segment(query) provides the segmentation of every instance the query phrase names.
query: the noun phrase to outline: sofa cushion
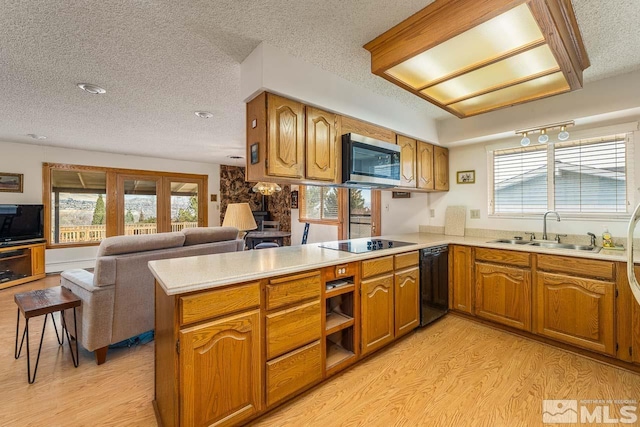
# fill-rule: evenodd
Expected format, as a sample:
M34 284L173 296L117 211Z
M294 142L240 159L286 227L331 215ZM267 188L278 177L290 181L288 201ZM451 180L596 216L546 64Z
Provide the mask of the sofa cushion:
M116 236L103 239L98 250L97 257L122 254L171 248L183 246L185 239L185 235L180 232L172 232L170 233L162 233L147 235Z
M234 227L199 227L197 228L187 228L182 230L185 236L184 246L188 246L237 239L239 231Z

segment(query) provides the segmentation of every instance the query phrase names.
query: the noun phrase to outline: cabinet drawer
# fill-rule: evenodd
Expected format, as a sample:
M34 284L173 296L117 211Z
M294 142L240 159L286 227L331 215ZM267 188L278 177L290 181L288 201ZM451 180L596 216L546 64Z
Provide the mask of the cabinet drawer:
M270 280L266 287L266 309L270 310L300 302L308 299L319 298L321 287L321 278L320 271L313 272L280 278Z
M298 391L322 379L321 346L319 340L306 346L293 351L266 363L266 376L267 406L270 406L292 395Z
M183 325L217 317L223 315L237 312L241 310L259 307L260 303L260 282L245 284L246 285L232 286L227 288L180 297L180 323Z
M497 249L480 248L476 248L475 253L475 257L477 261L481 261L528 267L531 265L531 254L523 252L501 250Z
M397 270L415 266L419 264L419 251L414 251L406 253L403 254L395 255L395 269Z
M266 322L267 359L271 359L320 338L321 334L321 313L319 300L267 315Z
M584 276L613 280L615 276L614 263L612 262L577 258L560 256L546 255L537 255L537 266L539 270L544 270L571 273Z
M393 271L394 267L394 256L386 256L388 257L383 257L365 261L362 261L361 266L361 277L365 278L374 276Z

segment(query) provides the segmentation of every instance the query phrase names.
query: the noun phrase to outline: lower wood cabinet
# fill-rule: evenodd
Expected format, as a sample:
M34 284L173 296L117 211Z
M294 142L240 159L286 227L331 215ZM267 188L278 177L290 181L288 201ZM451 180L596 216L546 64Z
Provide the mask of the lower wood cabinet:
M542 335L587 349L611 355L615 355L614 316L615 284L611 282L552 273L538 272L536 285L535 320L535 332Z
M472 248L467 246L452 245L449 256L450 290L449 304L451 309L464 312L470 314L474 314L474 288L473 271Z
M267 406L270 406L294 394L304 388L322 379L322 354L320 340L286 354L276 359L267 362L266 367L266 390Z
M475 268L476 292L475 313L479 317L519 329L531 331L531 271L527 269L481 263L476 263Z
M180 335L180 426L237 425L262 409L262 372L260 334L260 311L256 310L249 312L224 318L181 330ZM170 371L165 375L173 375Z
M363 355L378 349L394 340L394 274L388 274L371 279L361 281L361 319L362 331L361 335Z
M396 272L394 276L395 286L394 292L395 304L395 338L401 336L415 329L420 324L420 279L419 266L409 269Z

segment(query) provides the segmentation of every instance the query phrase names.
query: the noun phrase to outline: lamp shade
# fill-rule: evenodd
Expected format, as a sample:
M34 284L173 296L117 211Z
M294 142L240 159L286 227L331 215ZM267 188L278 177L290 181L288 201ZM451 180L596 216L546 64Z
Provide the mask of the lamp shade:
M256 223L250 207L248 203L233 203L228 205L222 225L234 227L241 231L253 230L257 228L257 224Z

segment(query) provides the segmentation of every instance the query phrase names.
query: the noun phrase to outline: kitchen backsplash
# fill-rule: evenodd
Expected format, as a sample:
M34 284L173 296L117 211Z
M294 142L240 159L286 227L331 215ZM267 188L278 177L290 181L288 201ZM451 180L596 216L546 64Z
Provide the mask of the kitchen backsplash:
M530 238L521 231L499 230L490 229L465 228L465 236L492 239L511 239L518 235L526 240ZM590 245L590 238L586 233L583 235L570 234L561 238L561 242L573 244L586 245ZM444 234L444 226L419 225L419 232L423 233ZM613 240L616 245L624 245L626 248L626 237L614 236ZM597 235L596 246L602 246L602 237ZM634 247L640 247L640 238L635 238L634 243ZM536 231L536 238L541 239L542 231ZM549 233L549 239L555 238L555 233Z

